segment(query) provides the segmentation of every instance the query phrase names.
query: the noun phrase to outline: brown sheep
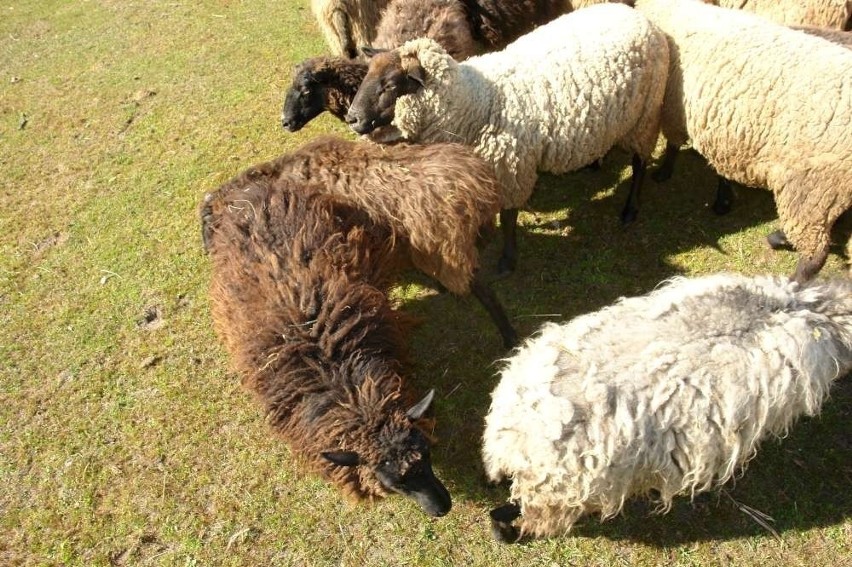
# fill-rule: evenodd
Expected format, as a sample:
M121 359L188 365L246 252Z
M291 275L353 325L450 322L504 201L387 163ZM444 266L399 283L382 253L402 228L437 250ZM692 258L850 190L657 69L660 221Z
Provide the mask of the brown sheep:
M201 210L203 238L213 262L211 294L213 320L245 387L254 393L264 408L272 429L284 438L293 453L353 497L370 499L396 492L412 497L430 516L442 516L451 509L450 494L433 473L423 415L431 401L431 393L414 406L410 405L401 374L401 318L392 308L385 292L394 274L394 241L391 230L371 222L365 213L341 204L310 186L288 179L254 179L244 173L205 197Z
M490 166L466 147L456 144L401 144L382 146L367 142L355 142L329 136L316 139L295 151L249 169L243 174L250 179L274 179L292 175L301 182L314 184L337 199L368 214L374 222L387 225L409 244L414 265L455 294L473 293L486 309L500 332L506 347L514 346L518 338L502 307L488 286L478 278L479 254L477 243L482 228L491 224L500 207L501 193Z

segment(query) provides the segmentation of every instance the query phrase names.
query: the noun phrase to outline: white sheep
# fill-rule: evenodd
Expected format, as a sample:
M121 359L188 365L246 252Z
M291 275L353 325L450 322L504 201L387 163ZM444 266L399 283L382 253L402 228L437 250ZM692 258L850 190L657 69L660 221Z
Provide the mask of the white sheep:
M671 55L669 78L662 114L662 131L667 140L666 158L655 180L669 177L679 147L689 141L721 176L747 186L768 188L773 192L783 232L801 256L793 278L802 282L812 277L824 266L829 250L831 228L840 215L852 205L852 51L844 47L737 10L728 10L689 0L638 0L635 7L668 35ZM846 250L852 254L852 238Z
M371 44L376 34L376 29L383 11L388 4L390 0L311 0L311 8L323 35L332 53L336 55L342 55L352 58L356 56L358 47Z
M848 0L702 0L706 3L716 5L724 8L737 9L753 13L781 24L791 26L809 26L848 30L852 21L852 3Z
M781 278L720 274L692 279L677 278L646 296L624 299L611 306L561 325L549 323L507 360L485 422L483 457L486 471L491 480L512 479L510 503L491 512L496 536L511 540L525 534L538 536L566 533L583 514L599 512L603 519L617 514L630 496L657 494L662 511L668 510L675 495L691 495L725 483L754 455L762 438L783 435L799 416L817 414L833 380L852 371L852 281L812 282L802 285Z
M346 117L355 131L362 134L392 123L407 140L421 142L457 142L469 146L494 167L503 192L501 219L505 247L500 262L501 272L513 269L515 262L515 227L518 209L530 198L539 172L564 173L581 168L603 156L615 144L634 152L631 195L641 185L646 163L656 143L668 64L668 49L665 37L641 14L621 4L599 4L564 15L518 39L502 51L474 57L458 64L436 42L425 39L412 40L395 50L375 55ZM635 203L630 201L623 214L626 218L635 215Z

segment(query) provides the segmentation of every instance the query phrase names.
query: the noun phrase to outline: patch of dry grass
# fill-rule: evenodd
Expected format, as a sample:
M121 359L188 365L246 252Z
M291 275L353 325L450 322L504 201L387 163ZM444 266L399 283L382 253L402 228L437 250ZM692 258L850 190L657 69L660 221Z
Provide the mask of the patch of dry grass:
M396 290L402 307L423 318L413 335L411 380L420 391L435 386L439 441L434 456L437 471L455 497L453 512L441 520L426 519L410 502L395 498L371 505L350 505L322 481L302 473L267 429L256 406L239 385L213 332L207 302L208 263L200 249L196 207L201 195L250 164L272 157L322 132L348 133L330 118L319 119L298 135L286 135L277 124L281 100L293 63L324 50L306 3L224 0L149 2L21 0L0 3L0 167L0 467L0 563L10 565L730 565L837 565L852 552L849 421L852 392L841 382L820 418L801 422L783 443L768 443L730 493L737 501L774 516L778 540L739 511L726 497L679 503L669 516L653 516L638 502L611 523L586 522L573 537L504 548L490 541L485 512L506 497L503 488L484 486L478 458L479 437L501 350L496 332L474 300L434 292L428 282L414 274ZM600 171L544 178L522 222L520 271L493 285L524 335L546 320L567 318L599 307L621 295L645 292L667 276L724 270L789 273L795 264L794 254L769 252L761 239L773 228L774 210L767 192L740 188L735 212L717 219L706 209L714 190L713 176L695 155L686 154L675 182L647 188L639 223L624 230L615 221L626 190L627 157L614 152ZM843 273L839 244L824 272ZM486 249L486 267L494 264L498 246ZM846 220L836 238L841 243L851 228Z

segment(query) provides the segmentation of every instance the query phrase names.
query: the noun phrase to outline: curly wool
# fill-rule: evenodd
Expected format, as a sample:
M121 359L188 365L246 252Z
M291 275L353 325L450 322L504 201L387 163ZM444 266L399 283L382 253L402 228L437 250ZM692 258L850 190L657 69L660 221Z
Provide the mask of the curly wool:
M333 55L354 56L356 48L366 45L371 45L376 33L376 29L381 17L382 12L391 0L311 0L311 8L323 35Z
M404 322L391 306L386 294L397 268L389 230L371 223L364 213L335 203L331 197L289 180L249 180L241 175L225 184L204 203L206 240L213 265L210 293L213 321L244 384L264 406L270 427L285 439L295 456L355 497L383 497L387 492L367 467L337 467L321 456L322 451L340 448L359 451L366 462L381 462L385 441L413 427L405 415L409 400L401 375Z
M383 13L376 32L374 47L385 49L394 49L409 40L421 37L432 38L445 48L452 57L460 61L482 51L482 47L474 38L468 16L463 3L458 0L393 0Z
M394 124L408 140L420 142L458 142L472 147L477 154L493 165L503 192L503 208L520 208L531 195L539 171L562 173L575 170L603 156L616 143L646 158L652 153L658 135L659 113L666 82L668 50L665 38L638 12L618 4L600 4L565 15L520 38L500 52L474 57L462 63L455 62L435 42L425 39L410 41L398 49L404 67L412 59L418 59L426 74L426 86L413 95L403 95L396 100Z
M739 11L727 10L687 0L639 0L635 6L668 35L672 54L669 79L662 116L662 132L670 144L681 145L691 139L693 148L703 155L720 175L747 186L766 187L773 191L783 231L800 254L811 259L828 253L831 228L838 217L852 206L852 54L846 48ZM852 240L848 241L847 250L852 253Z
M849 30L852 23L852 4L846 0L703 0L704 2L725 8L742 10L753 13L781 24L791 26L810 26L828 28L840 30Z
M833 380L852 371L852 280L817 283L802 287L781 278L722 274L693 279L677 278L648 295L629 299L561 325L548 323L507 361L485 422L483 457L487 474L492 480L512 479L511 499L521 504L521 532L540 536L567 532L581 515L599 512L604 519L618 513L627 497L658 491L662 510L668 509L675 494L691 495L725 482L754 455L761 438L783 435L799 416L817 414Z
M391 227L396 235L407 240L415 266L456 294L467 294L479 262L478 239L483 228L491 223L499 210L500 194L490 166L466 148L457 144L403 145L381 146L366 142L355 142L329 136L319 138L272 161L249 168L240 177L246 180L292 177L303 183L315 184L319 190L367 213L374 222Z

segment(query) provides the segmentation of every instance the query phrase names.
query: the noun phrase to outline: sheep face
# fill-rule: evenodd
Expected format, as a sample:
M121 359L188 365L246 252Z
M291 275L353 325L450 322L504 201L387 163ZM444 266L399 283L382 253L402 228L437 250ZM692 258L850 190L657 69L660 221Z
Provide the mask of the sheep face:
M372 474L387 491L401 494L415 500L426 514L435 517L444 516L451 509L451 498L448 491L432 471L429 442L424 434L414 425L423 415L431 402L434 392L430 392L427 396L403 415L389 418L373 436L374 446L369 455L353 451L333 451L321 453L323 457L334 464L343 467L359 466L364 468L368 474Z
M301 129L307 123L325 110L325 99L324 95L327 85L323 83L328 81L327 72L323 72L322 68L317 66L314 60L308 60L298 66L295 70L293 80L286 94L281 117L282 127L291 132L295 132Z
M397 51L377 52L371 59L367 72L351 104L345 120L357 134L367 134L380 127L389 125L393 122L396 100L401 96L415 93L424 87L424 70L416 59L405 64Z

